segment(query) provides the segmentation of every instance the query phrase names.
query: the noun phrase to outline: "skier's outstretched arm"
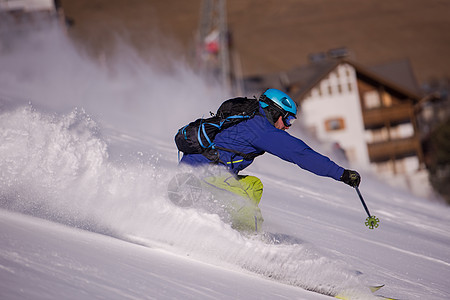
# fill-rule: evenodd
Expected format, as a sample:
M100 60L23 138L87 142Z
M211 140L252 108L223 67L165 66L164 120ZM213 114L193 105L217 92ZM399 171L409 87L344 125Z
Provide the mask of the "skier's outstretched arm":
M254 141L254 145L258 148L297 165L303 169L307 170L317 175L330 177L336 180L341 181L353 187L359 186L361 178L358 172L346 169L338 165L327 157L315 151L301 140L281 130L275 129L265 133L264 137Z

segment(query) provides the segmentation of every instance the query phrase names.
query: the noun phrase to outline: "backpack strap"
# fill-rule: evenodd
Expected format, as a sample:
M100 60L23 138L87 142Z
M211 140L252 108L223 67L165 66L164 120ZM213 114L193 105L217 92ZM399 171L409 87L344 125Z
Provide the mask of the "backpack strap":
M222 124L218 125L213 123L208 123L202 122L198 130L197 138L198 138L199 143L201 146L201 147L206 149L212 146L213 144L213 142L209 137L206 131L205 126L207 124L215 127L219 129L221 128ZM201 134L202 133L206 140L208 144L208 146L205 146L202 141Z
M209 139L205 132L203 132L204 136L207 138L209 145L208 147L205 147L201 144L203 148L207 148L201 153L213 163L226 165L226 163L221 160L219 156L218 150L230 152L242 157L245 160L252 160L259 156L264 154L266 152L259 152L245 153L232 149L216 146L214 142L209 140ZM256 115L260 115L259 110L255 110L251 115L235 115L229 116L225 118L221 121L219 125L215 124L209 123L210 124L217 127L217 128L221 129L224 124L228 125L227 123L233 122L245 119L250 119L256 116ZM200 132L198 136L201 143ZM259 103L258 106L259 109Z

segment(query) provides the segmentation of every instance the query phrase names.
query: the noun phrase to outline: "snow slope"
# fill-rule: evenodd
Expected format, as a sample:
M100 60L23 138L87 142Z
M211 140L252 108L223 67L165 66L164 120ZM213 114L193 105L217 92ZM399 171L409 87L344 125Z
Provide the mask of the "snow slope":
M0 295L2 299L175 299L260 298L282 298L289 299L301 297L308 299L328 299L328 297L290 287L273 281L268 281L254 275L208 264L193 260L186 256L180 256L155 248L144 247L107 236L74 229L31 217L1 211L2 244L1 253L1 290Z
M166 198L166 185L176 171L177 154L172 141L173 133L186 122L217 107L227 93L200 78L178 59L168 71L144 62L127 48L120 48L114 65L110 70L82 56L56 28L13 39L14 50L0 56L0 226L0 299L88 299L249 298L330 299L304 289L334 294L344 292L356 299L371 299L366 285L383 283L387 286L378 293L401 299L445 299L450 297L448 280L450 273L450 208L387 186L369 174L363 174L361 190L372 213L381 219L381 226L371 231L364 226L365 213L354 190L339 182L315 176L268 155L259 158L245 173L259 176L265 187L261 207L265 220L263 229L267 236L245 236L233 230L214 215L173 206ZM299 127L293 134L304 137ZM39 49L30 55L29 49Z

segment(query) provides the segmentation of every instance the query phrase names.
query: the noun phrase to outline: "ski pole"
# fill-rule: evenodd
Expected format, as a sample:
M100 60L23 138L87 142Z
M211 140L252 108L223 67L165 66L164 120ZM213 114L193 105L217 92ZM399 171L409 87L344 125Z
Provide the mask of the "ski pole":
M371 217L371 215L365 202L360 192L358 187L355 187L355 188L360 199L362 203L365 210L369 217Z
M358 187L355 187L355 188L363 206L368 216L366 219L365 225L371 229L377 228L379 225L379 219L374 216L371 216L371 215Z

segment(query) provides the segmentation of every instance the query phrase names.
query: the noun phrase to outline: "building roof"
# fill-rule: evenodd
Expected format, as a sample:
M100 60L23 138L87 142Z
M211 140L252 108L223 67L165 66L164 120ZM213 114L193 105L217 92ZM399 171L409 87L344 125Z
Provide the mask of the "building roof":
M245 84L246 90L251 92L260 91L266 88L278 88L289 92L289 88L295 86L295 90L291 96L300 101L322 80L340 64L345 63L354 67L358 77L375 85L379 85L394 93L406 96L416 102L422 98L408 59L375 66L369 68L347 59L330 59L328 58L299 67L290 70L285 72L249 77L245 79Z
M412 67L408 59L400 59L402 60L393 61L369 67L368 69L378 75L389 80L389 81L394 82L398 85L414 93L421 94L421 92L416 79L413 72Z

